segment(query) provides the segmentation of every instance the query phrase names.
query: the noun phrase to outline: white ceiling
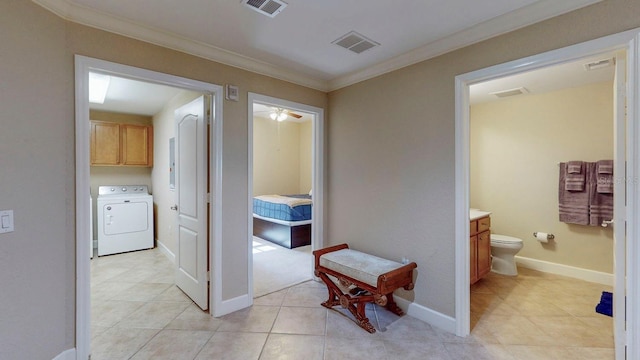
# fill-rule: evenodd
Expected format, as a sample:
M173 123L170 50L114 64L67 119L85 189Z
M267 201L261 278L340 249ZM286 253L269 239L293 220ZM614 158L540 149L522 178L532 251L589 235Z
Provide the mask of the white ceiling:
M523 87L529 92L525 94L516 96L526 96L529 94L540 94L567 88L577 87L600 82L613 81L614 78L615 66L609 66L588 71L585 70L585 64L602 60L611 59L615 57L615 53L608 53L590 57L567 63L548 67L524 73L488 81L476 84L470 86L470 102L474 104L502 100L491 93Z
M444 53L599 1L595 0L412 0L390 1L352 0L289 0L285 9L273 19L246 7L240 0L40 0L32 0L66 19L164 46L227 64L325 91L337 89ZM349 31L355 31L381 44L360 54L356 54L331 43Z

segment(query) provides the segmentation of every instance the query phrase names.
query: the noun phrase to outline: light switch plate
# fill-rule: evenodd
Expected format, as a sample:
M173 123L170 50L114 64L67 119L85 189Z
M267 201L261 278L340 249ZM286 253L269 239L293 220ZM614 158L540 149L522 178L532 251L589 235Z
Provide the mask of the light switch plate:
M239 90L238 86L231 85L227 84L226 87L226 99L229 100L234 101L238 101L239 99Z
M1 211L0 212L0 233L4 233L13 232L14 230L13 210L3 210Z

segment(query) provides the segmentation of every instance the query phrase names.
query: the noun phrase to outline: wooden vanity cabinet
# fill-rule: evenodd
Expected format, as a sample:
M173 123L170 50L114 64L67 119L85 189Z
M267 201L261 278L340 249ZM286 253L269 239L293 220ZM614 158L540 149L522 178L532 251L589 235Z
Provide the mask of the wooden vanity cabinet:
M153 165L153 131L151 126L143 125L128 124L100 121L91 121L91 136L90 140L91 150L91 166L136 166L149 167Z
M488 216L470 221L470 280L471 284L476 282L488 274L491 269L491 255L490 232L490 217Z

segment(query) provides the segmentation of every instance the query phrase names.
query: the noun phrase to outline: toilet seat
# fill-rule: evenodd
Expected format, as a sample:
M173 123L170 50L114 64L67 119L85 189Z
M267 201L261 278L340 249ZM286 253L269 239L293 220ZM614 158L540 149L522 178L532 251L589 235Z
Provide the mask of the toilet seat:
M495 234L491 234L490 237L490 242L493 244L498 244L513 245L520 244L524 241L521 239L505 235Z

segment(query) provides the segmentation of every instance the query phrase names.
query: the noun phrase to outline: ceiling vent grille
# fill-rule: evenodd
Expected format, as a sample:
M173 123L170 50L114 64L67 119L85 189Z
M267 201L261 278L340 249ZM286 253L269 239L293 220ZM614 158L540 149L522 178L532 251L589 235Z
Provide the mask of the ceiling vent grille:
M284 2L279 0L242 0L242 4L243 3L250 8L262 14L273 18L283 10L288 4Z
M607 67L612 66L616 63L614 58L607 58L609 59L604 59L584 64L585 71L589 71Z
M501 98L519 95L526 94L530 92L524 87L520 87L518 88L517 88L506 90L495 92L490 93L491 95L495 95L497 97Z
M332 44L335 44L353 52L359 54L374 47L381 45L374 41L369 39L362 35L354 31L351 31L332 42Z

